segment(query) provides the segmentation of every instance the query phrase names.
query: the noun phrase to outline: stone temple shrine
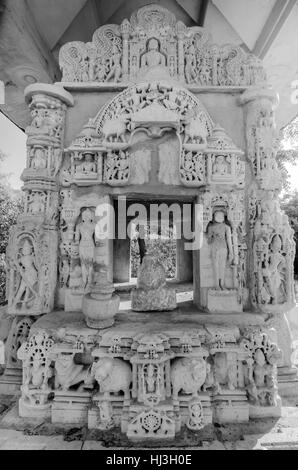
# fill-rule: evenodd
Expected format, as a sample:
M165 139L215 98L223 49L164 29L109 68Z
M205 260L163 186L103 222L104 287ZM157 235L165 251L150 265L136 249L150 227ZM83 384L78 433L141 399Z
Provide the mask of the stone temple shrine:
M236 46L217 46L202 27L187 27L162 6L151 4L140 9L119 25L105 25L96 30L90 43L70 42L60 50L61 84L31 84L26 90L26 99L33 119L27 130L27 166L23 173L25 210L11 230L7 258L8 312L13 320L6 346L6 368L0 384L1 390L20 391L19 413L22 418L43 418L58 424L87 425L89 429L117 429L131 440L173 439L185 426L194 433L213 423L240 423L259 418L280 416L282 399L297 391L297 372L291 363L291 337L285 314L294 306L293 263L295 248L292 229L278 202L281 181L276 161L277 139L274 114L278 103L277 95L267 84L265 71L260 60ZM187 215L173 216L175 226L181 228L187 220L192 230L192 240L183 233L177 240L178 264L182 280L193 281L193 301L177 303L174 287L166 282L165 270L158 258L151 253L146 255L139 270L138 284L131 294L131 308L121 305L113 284L129 281L130 223L138 215L133 212L135 205L148 207L153 203L191 207Z

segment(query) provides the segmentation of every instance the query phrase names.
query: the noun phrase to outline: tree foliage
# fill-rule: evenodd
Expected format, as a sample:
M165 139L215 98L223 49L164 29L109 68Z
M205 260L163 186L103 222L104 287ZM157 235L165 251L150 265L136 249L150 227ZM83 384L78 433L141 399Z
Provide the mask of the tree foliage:
M281 207L285 212L289 218L290 224L294 231L294 235L296 246L296 252L294 264L294 270L296 277L298 274L298 190L293 191L295 192L289 193L285 193L281 200Z
M289 181L290 174L287 168L287 164L296 165L298 161L298 116L281 130L281 138L279 148L277 155L277 163L281 173L283 183L283 187L287 192L290 188Z
M22 194L20 191L16 191L11 188L7 181L7 175L3 173L0 173L0 304L4 302L5 298L6 279L5 258L6 249L8 244L9 234L10 228L17 222L17 218L23 209L23 203ZM5 160L6 156L0 151L0 163Z

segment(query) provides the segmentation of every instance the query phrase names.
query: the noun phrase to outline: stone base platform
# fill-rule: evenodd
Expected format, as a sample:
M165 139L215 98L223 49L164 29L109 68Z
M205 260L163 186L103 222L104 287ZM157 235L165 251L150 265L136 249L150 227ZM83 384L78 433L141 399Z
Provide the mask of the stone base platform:
M174 327L183 330L192 331L193 328L200 327L207 325L213 325L235 327L265 327L265 316L249 312L239 313L212 314L199 312L192 302L186 302L183 304L178 304L176 311L166 312L135 312L131 310L121 310L115 317L115 321L114 326L105 330L116 334L122 329L137 333L149 333L153 334L162 330L167 331ZM73 334L93 338L99 334L101 330L91 329L87 327L83 314L80 312L66 312L62 310L50 313L42 317L35 322L31 329L31 335L40 331L44 331L51 335L56 336L58 331L62 328L67 336Z
M55 363L59 358L59 351L76 351L71 374L75 376L76 364L95 374L94 390L85 390L81 381L68 389L56 390L54 384L49 397L50 419L53 424L86 426L95 430L107 430L117 426L131 441L172 439L185 428L195 432L215 423L223 424L244 423L257 416L279 417L280 407L271 406L268 398L268 406L262 407L257 405L251 408L246 390L245 371L254 353L252 349L256 343L249 335L259 335L266 331L265 318L261 315L249 313L203 314L197 311L193 304L187 302L171 312L140 313L127 310L119 312L112 327L98 330L89 328L82 313L58 311L46 315L36 321L31 328L30 337L46 337L56 345L49 357L52 370L57 373ZM27 418L30 414L21 397L20 402L20 415ZM263 348L265 355L269 344ZM275 387L268 391L275 394ZM44 418L49 416L46 408Z

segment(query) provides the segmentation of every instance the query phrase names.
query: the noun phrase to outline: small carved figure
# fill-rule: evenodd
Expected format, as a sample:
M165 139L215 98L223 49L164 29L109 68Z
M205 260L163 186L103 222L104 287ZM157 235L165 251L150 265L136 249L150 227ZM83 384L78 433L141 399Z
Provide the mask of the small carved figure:
M202 86L207 85L210 83L210 68L207 63L206 59L203 58L199 71L198 81Z
M223 290L225 289L225 276L227 259L231 265L233 261L233 251L231 231L230 227L225 222L225 215L223 211L217 210L214 215L214 221L208 226L207 235L208 242L211 246L211 255L213 263L214 272L215 288Z
M265 287L272 300L272 304L282 303L285 299L284 272L286 262L284 257L281 253L282 244L280 236L275 235L271 243L271 249L268 261L265 261L265 268L263 268L263 276L265 280Z
M265 385L266 367L266 361L265 356L262 350L261 349L257 349L254 354L253 378L256 386L257 387L264 387Z
M202 403L197 399L193 399L189 404L189 419L188 417L187 425L188 429L195 431L202 429L204 426L204 415Z
M186 52L185 63L186 61L185 68L185 75L186 81L189 85L190 84L195 82L197 77L196 67L196 63L195 50L193 45L191 45L187 53Z
M155 374L156 371L153 364L149 364L147 368L147 374L145 378L146 383L147 387L147 392L150 393L154 393L156 390L156 384L157 378Z
M120 151L119 156L120 158L118 162L118 180L120 181L124 181L128 179L129 175L129 161L127 157L127 153L122 151Z
M85 160L77 167L76 172L78 174L88 175L89 174L96 173L97 171L96 164L93 159L93 154L89 153L86 153L85 156Z
M160 51L160 47L159 42L156 38L151 38L148 42L147 48L147 52L142 56L141 65L142 68L145 67L151 68L160 66L164 67L165 65L165 57Z
M86 58L82 60L81 67L81 81L84 82L88 82L89 80L89 62L87 56Z
M228 166L226 162L225 157L222 155L218 155L216 158L215 162L213 165L213 175L222 176L226 175L228 172Z
M28 240L25 240L20 256L17 260L17 269L20 275L20 283L17 289L15 296L13 300L13 304L15 307L19 303L23 304L24 309L25 308L34 301L37 295L37 291L38 271L35 264L33 249L32 245L30 244Z
M94 67L94 71L95 79L101 82L105 81L106 71L106 67L104 63L103 65L102 58L99 56L97 59L97 61Z
M29 401L30 405L34 406L39 405L44 405L47 400L47 392L50 392L50 389L48 385L49 374L47 373L49 372L47 368L39 356L35 355L31 364L24 368L25 375L25 379L23 384L21 388L23 397Z
M64 258L61 263L60 266L60 281L61 285L67 287L68 282L70 274L70 267L69 262L68 260Z
M106 81L110 81L113 77L115 82L119 82L122 74L121 58L122 54L121 53L116 45L114 45L113 48L112 52L112 56L110 59L110 71L108 75L107 76Z
M93 264L94 260L95 240L95 224L93 219L93 215L90 209L85 209L82 214L82 222L78 224L75 235L75 241L79 243L79 254L81 262L82 276L84 289L91 283L92 279Z
M45 154L45 150L42 148L36 147L38 148L33 149L32 153L31 168L35 170L41 170L46 169L47 165Z

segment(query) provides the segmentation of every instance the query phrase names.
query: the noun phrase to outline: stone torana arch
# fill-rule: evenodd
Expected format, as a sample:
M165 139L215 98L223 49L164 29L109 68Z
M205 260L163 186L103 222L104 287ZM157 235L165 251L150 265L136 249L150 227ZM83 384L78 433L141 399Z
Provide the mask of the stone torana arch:
M99 111L97 115L86 124L79 135L65 152L73 163L68 180L68 185L72 181L81 184L77 170L87 152L93 153L99 177L99 182L113 186L119 186L133 184L143 184L149 181L150 160L148 162L148 151L140 149L135 159L134 144L138 141L136 134L142 132L149 139L156 139L162 137L167 133L173 133L177 136L176 149L177 158L176 162L170 144L168 160L159 163L164 167L160 174L159 181L165 184L182 185L190 187L201 187L216 181L238 187L243 186L245 174L245 165L242 156L243 152L238 149L222 128L215 125L206 109L195 95L183 87L161 81L149 83L141 83L130 87L118 95ZM223 154L223 168L226 164L230 171L212 173L218 154ZM67 172L63 172L64 181ZM75 175L73 180L70 175ZM116 170L122 168L121 172Z

